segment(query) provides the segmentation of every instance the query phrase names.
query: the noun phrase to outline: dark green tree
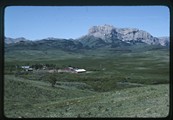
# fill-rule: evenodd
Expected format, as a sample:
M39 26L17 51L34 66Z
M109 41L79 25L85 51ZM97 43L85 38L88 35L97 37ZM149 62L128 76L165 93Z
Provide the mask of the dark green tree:
M49 75L49 78L48 79L51 84L52 87L56 87L55 86L57 79L55 75L53 74Z

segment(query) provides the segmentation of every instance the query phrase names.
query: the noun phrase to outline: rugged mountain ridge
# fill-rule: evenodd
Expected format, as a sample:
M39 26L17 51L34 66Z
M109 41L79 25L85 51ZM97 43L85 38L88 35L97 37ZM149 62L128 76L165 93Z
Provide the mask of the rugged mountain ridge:
M97 37L102 39L107 43L113 43L118 40L123 41L127 43L132 42L141 42L151 45L160 45L164 46L168 45L164 43L168 42L168 38L167 40L164 39L160 39L156 37L154 37L149 33L143 30L141 30L134 28L116 28L113 26L105 24L106 25L100 26L94 26L89 29L87 36L92 36Z
M163 46L169 46L170 44L170 42L169 37L165 37L167 36L163 37L159 37L158 40L159 38L159 43Z
M23 37L15 38L5 37L5 43L8 44L15 43L23 41L30 41L28 40L27 39Z
M140 44L149 46L152 45L165 47L163 46L169 47L169 39L168 37L164 37L158 38L153 36L149 33L145 31L134 28L115 28L114 26L108 25L104 24L106 25L100 26L94 26L89 29L87 34L77 39L64 39L52 38L48 38L40 40L35 41L31 41L24 38L15 38L17 39L9 38L5 37L6 48L10 48L9 47L17 49L26 49L24 48L31 49L55 49L70 50L87 49L105 47L105 46L113 48L119 47L123 47L125 48L128 46L132 46Z

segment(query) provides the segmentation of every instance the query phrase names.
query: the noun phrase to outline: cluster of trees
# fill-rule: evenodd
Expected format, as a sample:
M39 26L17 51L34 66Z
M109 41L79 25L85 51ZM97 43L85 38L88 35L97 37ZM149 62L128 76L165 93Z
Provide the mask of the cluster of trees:
M43 67L45 67L49 69L56 68L57 68L55 64L35 64L30 66L35 69L43 69Z
M47 69L58 68L55 64L35 64L29 65L31 64L26 64L24 65L10 65L6 66L6 68L15 70L16 69L21 69L21 66L30 66L31 68L38 69L42 69L44 67L49 68Z

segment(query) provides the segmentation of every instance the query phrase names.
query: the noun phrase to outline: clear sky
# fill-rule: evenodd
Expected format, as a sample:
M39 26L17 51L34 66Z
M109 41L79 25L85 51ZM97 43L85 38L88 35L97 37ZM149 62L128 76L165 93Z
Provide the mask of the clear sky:
M28 39L33 40L41 39L49 37L60 38L77 38L88 33L88 29L93 26L98 25L110 24L118 28L137 28L141 30L144 30L148 32L152 35L156 37L165 36L169 36L170 28L170 17L169 8L165 6L60 6L55 7L47 6L43 7L43 6L13 6L5 8L5 36L15 38L20 37L24 37Z

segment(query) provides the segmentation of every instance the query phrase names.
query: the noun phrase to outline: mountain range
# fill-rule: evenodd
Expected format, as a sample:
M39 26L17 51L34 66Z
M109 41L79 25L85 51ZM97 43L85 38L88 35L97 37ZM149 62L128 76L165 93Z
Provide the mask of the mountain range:
M89 29L87 34L76 39L69 39L49 38L43 39L35 41L28 40L22 37L20 38L13 38L5 37L5 46L6 48L17 49L54 49L69 50L88 49L93 49L105 47L111 48L124 47L131 47L139 45L152 46L169 47L169 37L155 37L153 36L149 33L143 30L140 30L136 28L115 28L114 26L105 24L106 25L98 26L93 26Z

